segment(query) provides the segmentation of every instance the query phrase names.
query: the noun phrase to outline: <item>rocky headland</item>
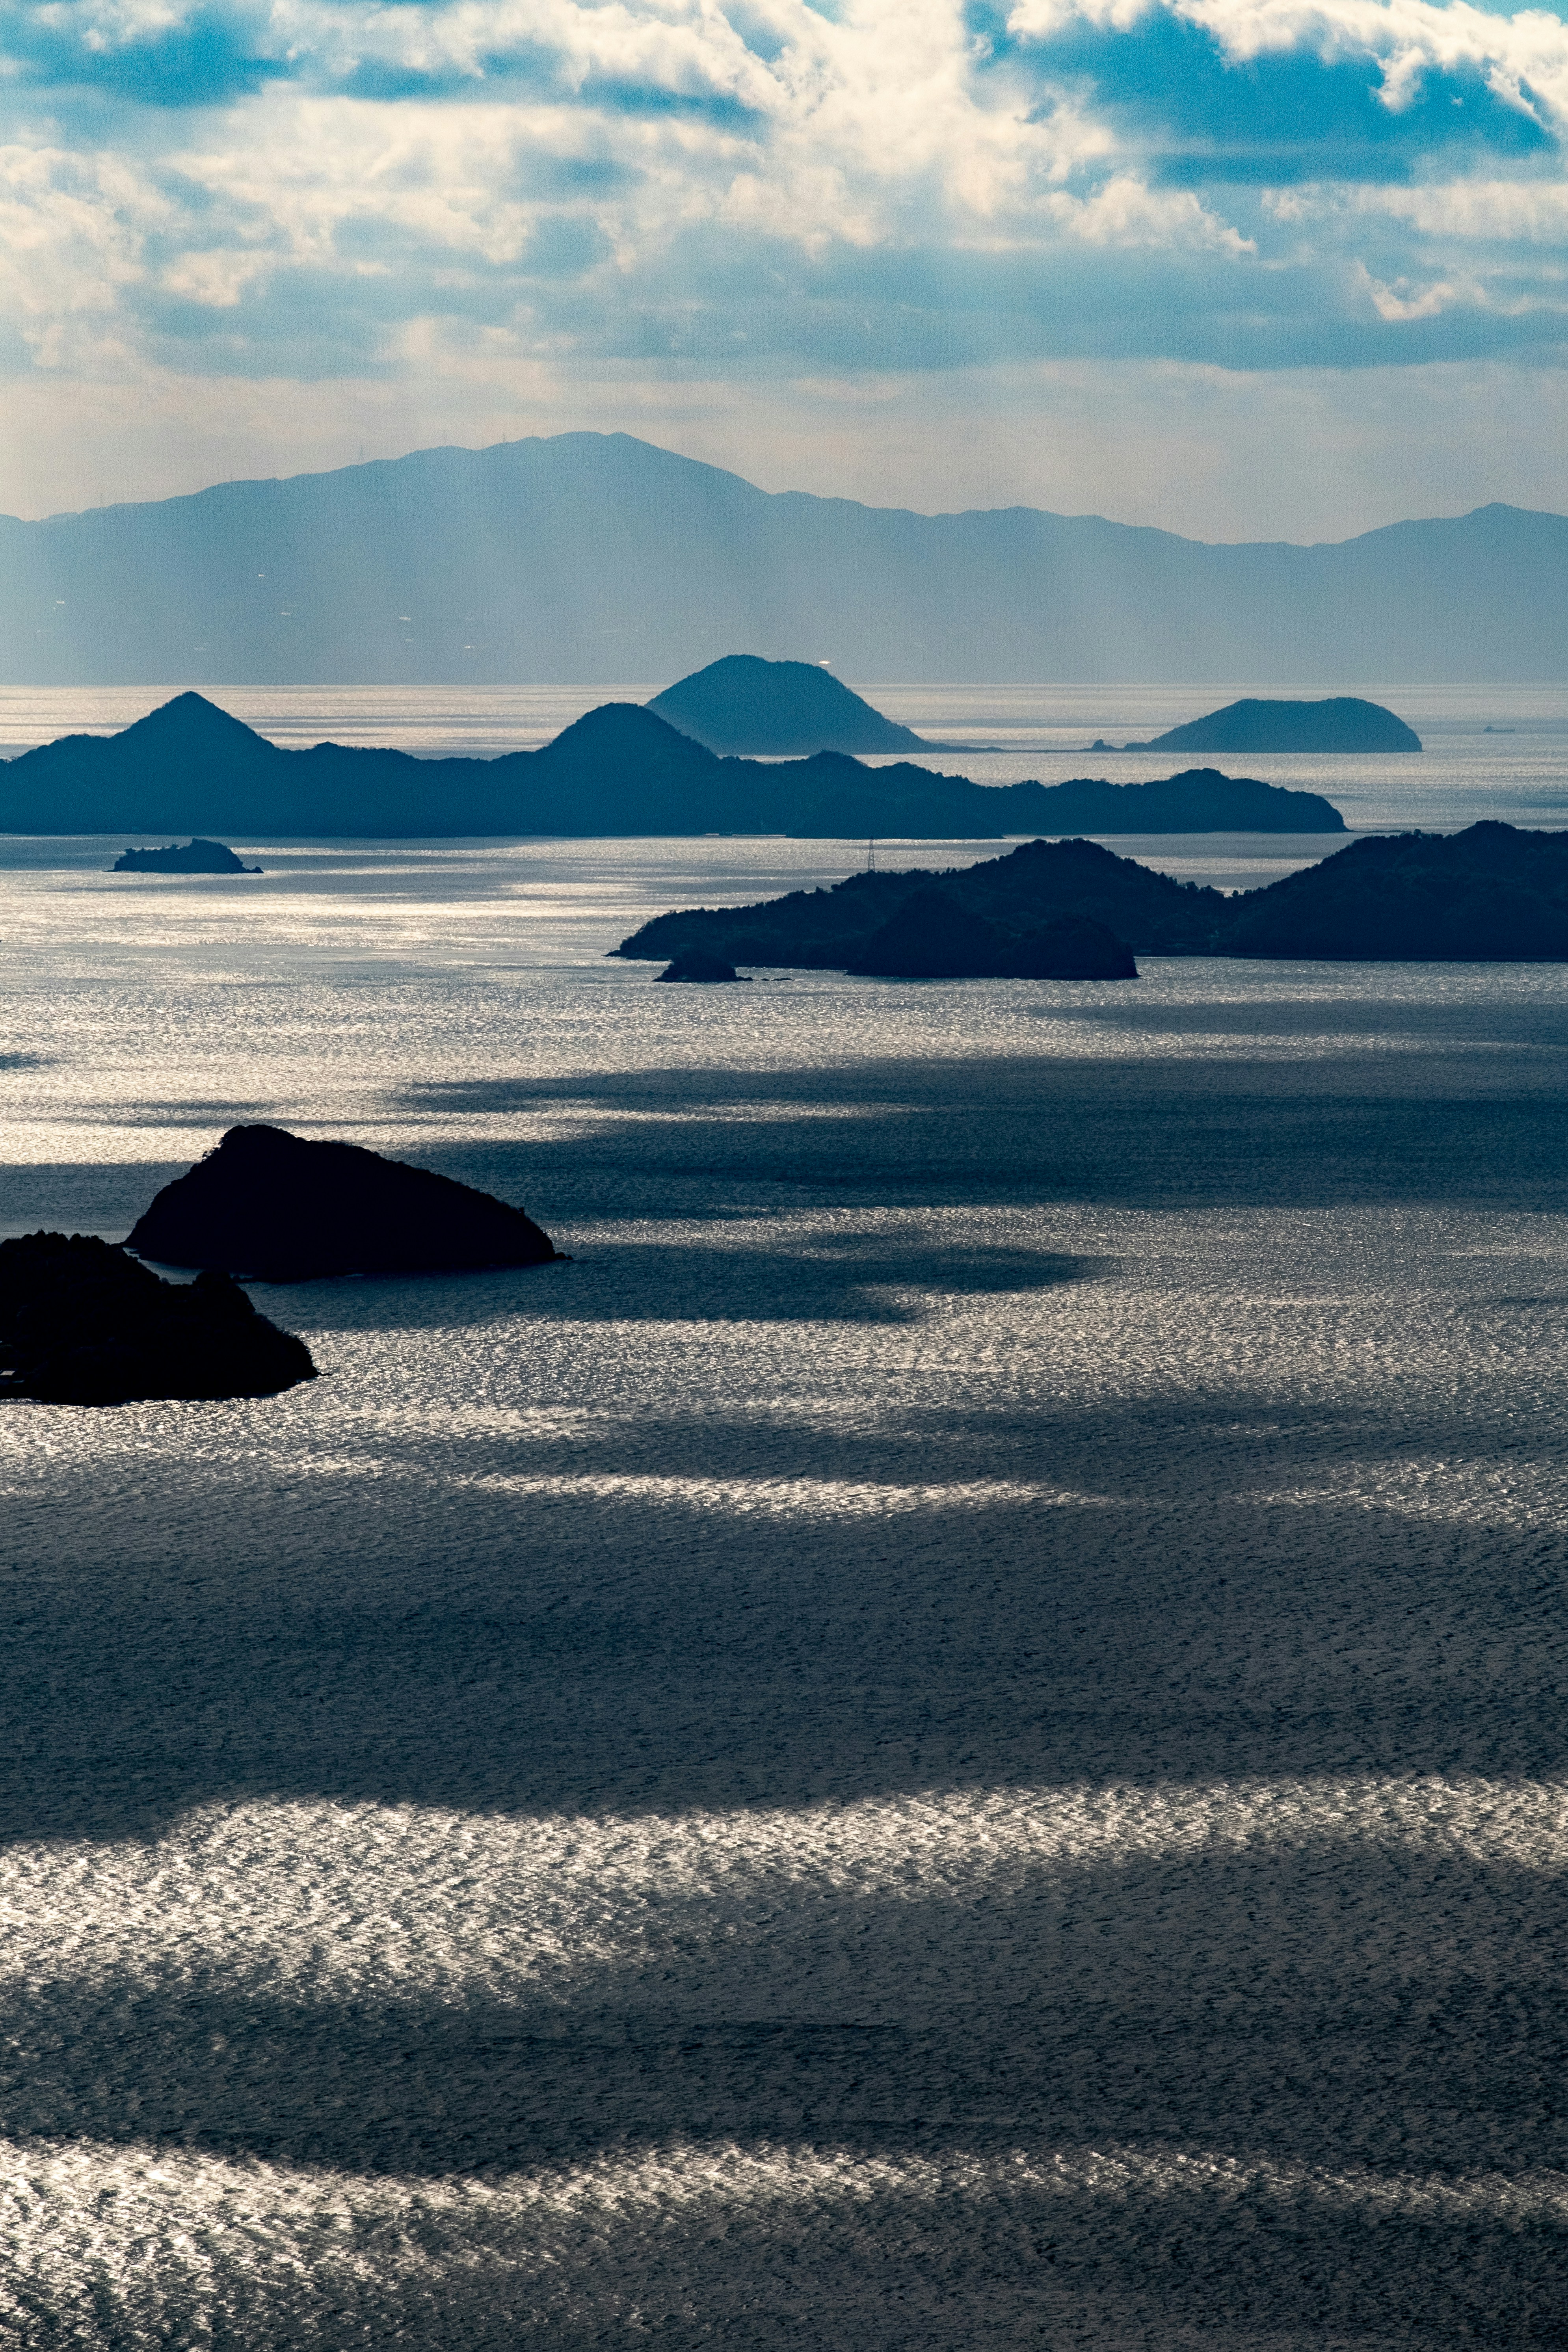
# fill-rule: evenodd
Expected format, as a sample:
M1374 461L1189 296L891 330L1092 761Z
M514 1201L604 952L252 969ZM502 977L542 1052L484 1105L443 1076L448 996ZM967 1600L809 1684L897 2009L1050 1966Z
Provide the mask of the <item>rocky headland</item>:
M288 1281L347 1274L401 1273L534 1265L560 1256L549 1236L520 1209L440 1174L385 1158L359 1145L304 1139L272 1126L235 1127L193 1169L161 1190L129 1237L126 1246L158 1263L226 1270L257 1279Z
M1528 831L1487 820L1451 835L1415 833L1367 836L1319 864L1231 901L1219 951L1239 956L1368 961L1568 961L1568 834Z
M204 1272L191 1284L167 1283L114 1245L95 1237L41 1232L0 1243L0 1398L27 1398L52 1403L110 1405L145 1400L209 1400L271 1395L316 1375L306 1344L258 1314L245 1291L224 1272Z

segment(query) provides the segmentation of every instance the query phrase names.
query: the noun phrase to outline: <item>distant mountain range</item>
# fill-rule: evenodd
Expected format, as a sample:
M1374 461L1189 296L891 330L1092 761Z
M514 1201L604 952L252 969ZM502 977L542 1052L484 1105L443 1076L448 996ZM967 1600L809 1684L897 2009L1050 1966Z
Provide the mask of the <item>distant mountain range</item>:
M1568 518L1494 504L1457 519L1403 522L1336 545L1209 545L1157 530L1019 508L934 516L793 492L768 494L733 475L621 435L571 434L473 451L447 447L315 476L218 485L190 497L26 521L0 517L0 682L51 684L649 682L676 677L733 649L820 663L860 681L1073 681L1350 684L1395 681L1560 681L1568 670Z
M903 761L875 769L837 751L769 762L716 756L645 707L612 702L588 713L542 749L489 759L420 759L401 751L321 744L304 751L281 750L196 693L185 692L113 737L68 736L0 764L0 833L220 834L254 841L283 837L781 834L805 837L984 838L1039 832L1343 831L1343 817L1323 798L1205 769L1143 785L1114 786L1093 779L1048 788L1033 782L993 788Z

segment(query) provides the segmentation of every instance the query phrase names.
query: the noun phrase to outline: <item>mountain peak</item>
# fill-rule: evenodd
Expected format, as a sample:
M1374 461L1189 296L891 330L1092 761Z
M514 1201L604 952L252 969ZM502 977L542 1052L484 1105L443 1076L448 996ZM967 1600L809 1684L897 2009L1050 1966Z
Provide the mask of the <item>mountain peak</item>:
M719 754L808 756L826 750L849 753L923 748L920 736L886 718L819 664L729 654L654 697L648 707L689 736Z
M184 751L220 750L231 756L243 751L272 751L276 748L246 724L194 690L184 691L124 730L124 740L134 739L138 745L176 748Z
M682 766L710 764L711 757L705 747L689 739L660 715L646 706L614 701L594 708L572 723L533 757L557 759L633 757L655 761L673 760Z

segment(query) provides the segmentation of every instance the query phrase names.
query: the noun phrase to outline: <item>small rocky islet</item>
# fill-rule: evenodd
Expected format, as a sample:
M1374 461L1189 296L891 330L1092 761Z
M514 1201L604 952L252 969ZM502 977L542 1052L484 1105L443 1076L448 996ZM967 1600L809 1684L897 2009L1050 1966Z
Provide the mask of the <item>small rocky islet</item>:
M183 845L171 844L164 847L146 848L128 847L111 868L110 872L196 875L259 875L264 870L258 866L247 867L232 849L220 843L197 836Z
M657 978L659 982L706 984L735 983L742 978L731 962L700 949L690 949L677 955Z

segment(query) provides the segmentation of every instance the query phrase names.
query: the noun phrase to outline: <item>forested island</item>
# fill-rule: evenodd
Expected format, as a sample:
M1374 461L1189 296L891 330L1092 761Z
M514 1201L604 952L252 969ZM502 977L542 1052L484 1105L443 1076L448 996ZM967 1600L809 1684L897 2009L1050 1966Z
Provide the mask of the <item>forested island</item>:
M988 786L905 761L875 768L835 751L799 760L761 761L719 756L643 706L610 703L591 711L541 749L488 759L422 759L398 751L322 745L283 751L195 692L181 695L113 737L68 736L0 764L0 833L215 833L253 839L549 835L584 836L778 834L797 837L974 839L1081 832L1343 831L1342 815L1323 798L1205 769L1146 784L1114 786L1098 780Z
M611 951L621 958L659 960L699 949L735 964L920 974L913 962L886 956L887 929L910 908L932 930L939 899L952 930L959 917L1013 944L1072 921L1098 926L1131 955L1196 955L1357 961L1568 961L1568 833L1528 832L1489 820L1450 836L1418 833L1367 837L1265 888L1232 896L1170 877L1087 840L1031 841L1002 857L959 869L857 873L831 888L798 892L745 908L677 911L654 919ZM986 949L949 976L994 976L1020 967ZM1061 971L1039 976L1110 977L1112 973Z
M1417 753L1424 748L1417 734L1385 707L1353 696L1309 700L1246 698L1145 741L1126 744L1123 749L1236 753Z
M818 664L730 654L652 698L647 706L685 735L719 754L808 756L824 750L853 754L924 749L921 736L888 718Z

